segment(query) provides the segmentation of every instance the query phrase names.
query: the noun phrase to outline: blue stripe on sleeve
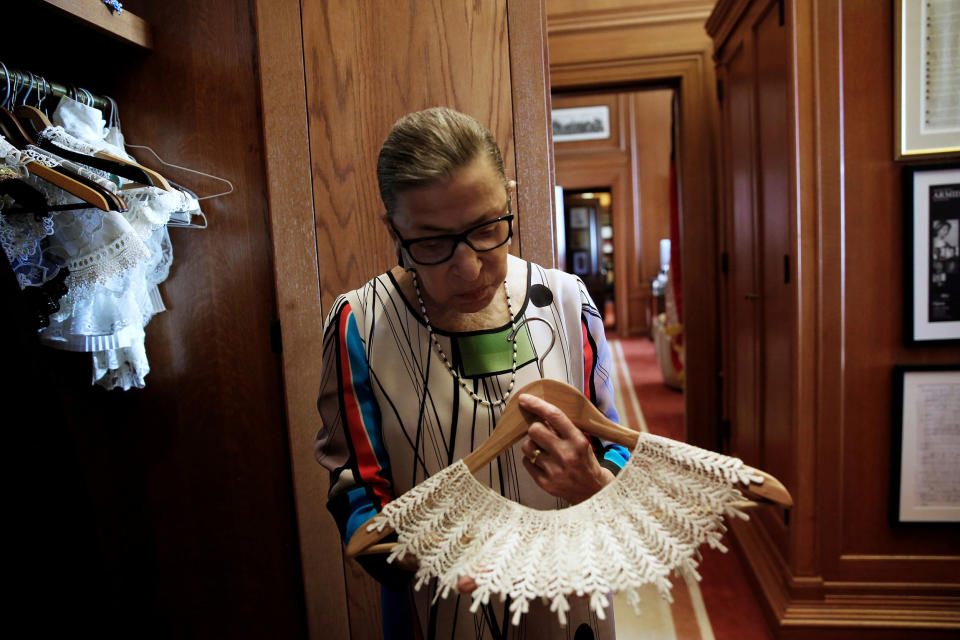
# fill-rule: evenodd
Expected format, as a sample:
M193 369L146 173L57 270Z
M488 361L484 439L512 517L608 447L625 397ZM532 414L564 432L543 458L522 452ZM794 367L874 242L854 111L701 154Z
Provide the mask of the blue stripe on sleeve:
M364 428L381 470L389 467L380 429L381 421L379 407L376 402L370 382L369 371L364 346L353 314L348 318L345 338L350 365L351 379L355 398L361 413Z
M609 444L605 449L604 456L604 460L611 462L621 469L623 468L630 457L630 453L625 447L614 444Z
M378 512L375 506L370 500L368 495L365 489L361 487L350 490L347 494L350 514L345 524L345 540L349 540L360 526L372 517Z

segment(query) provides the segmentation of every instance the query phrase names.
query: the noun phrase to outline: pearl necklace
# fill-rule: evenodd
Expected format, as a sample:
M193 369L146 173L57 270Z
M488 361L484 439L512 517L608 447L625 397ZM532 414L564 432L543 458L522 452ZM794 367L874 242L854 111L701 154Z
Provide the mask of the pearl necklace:
M482 398L469 388L467 383L454 369L442 349L431 325L419 287L416 271L411 271L415 289L423 317L433 344L439 356L453 377L475 402L487 407L495 407L505 404L515 385L517 365L517 353L518 349L516 340L513 340L513 358L510 382L506 392L501 399L490 401ZM514 325L514 318L508 286L505 278L503 285L512 329Z

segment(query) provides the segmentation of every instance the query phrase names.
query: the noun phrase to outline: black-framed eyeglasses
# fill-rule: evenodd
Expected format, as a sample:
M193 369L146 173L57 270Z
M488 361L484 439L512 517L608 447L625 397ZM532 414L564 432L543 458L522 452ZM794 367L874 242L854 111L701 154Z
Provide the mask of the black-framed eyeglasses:
M404 239L391 223L394 232L400 241L401 246L414 262L423 265L434 265L447 261L452 257L458 245L462 242L478 253L493 250L505 244L512 236L512 223L514 216L512 212L503 216L487 221L455 234L446 234L408 239Z

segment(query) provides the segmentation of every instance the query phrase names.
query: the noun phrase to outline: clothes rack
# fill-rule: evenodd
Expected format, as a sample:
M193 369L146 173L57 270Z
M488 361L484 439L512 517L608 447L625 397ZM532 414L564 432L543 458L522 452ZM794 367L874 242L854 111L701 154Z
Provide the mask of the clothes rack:
M0 87L6 87L6 82L19 83L29 91L37 91L40 95L56 97L68 96L102 110L109 110L111 106L110 99L104 96L95 95L84 89L49 81L40 75L18 70L5 69L0 65Z

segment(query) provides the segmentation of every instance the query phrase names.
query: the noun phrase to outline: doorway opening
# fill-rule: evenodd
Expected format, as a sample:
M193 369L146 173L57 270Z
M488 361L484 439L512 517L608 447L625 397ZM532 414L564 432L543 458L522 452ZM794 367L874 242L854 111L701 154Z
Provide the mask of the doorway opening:
M617 394L638 399L640 422L648 423L652 432L679 440L685 440L685 342L680 281L680 199L677 194L676 165L677 88L659 85L602 90L553 93L554 148L557 182L563 189L562 211L558 211L557 232L561 268L580 277L602 316L618 381Z
M565 270L580 277L603 318L605 328L609 333L616 330L616 316L615 307L613 221L611 203L612 195L608 188L566 192L564 196L565 243L567 264Z

